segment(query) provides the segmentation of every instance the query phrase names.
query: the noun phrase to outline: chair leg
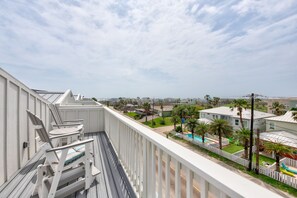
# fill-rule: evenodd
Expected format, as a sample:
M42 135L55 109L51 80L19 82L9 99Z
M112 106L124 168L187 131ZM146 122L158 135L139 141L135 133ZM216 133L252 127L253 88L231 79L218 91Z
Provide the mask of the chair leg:
M69 149L66 149L62 151L61 157L58 165L57 170L55 170L55 175L54 175L50 190L48 197L50 198L54 198L55 196L55 194L57 190L58 186L62 173L65 161L67 156L68 150Z

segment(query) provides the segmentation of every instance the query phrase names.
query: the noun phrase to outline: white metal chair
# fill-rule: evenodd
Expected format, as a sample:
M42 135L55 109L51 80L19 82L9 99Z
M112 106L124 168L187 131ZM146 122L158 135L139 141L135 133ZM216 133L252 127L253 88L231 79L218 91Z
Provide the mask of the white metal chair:
M38 194L39 198L54 197L65 197L81 189L89 189L95 178L100 172L93 164L91 160L92 156L90 152L90 146L94 139L89 139L75 142L71 144L59 147L54 147L52 141L52 140L69 136L74 134L67 134L50 137L47 132L42 121L34 114L27 110L28 115L32 123L35 127L35 129L44 145L46 159L44 164L37 167L37 178L34 190L32 194L34 195Z
M49 109L52 115L54 122L55 123L52 123L53 128L63 128L68 127L66 128L72 127L70 128L75 128L79 131L81 135L80 139L83 139L84 130L83 125L83 119L71 120L63 120L59 110L54 104L50 103L51 104L48 104Z

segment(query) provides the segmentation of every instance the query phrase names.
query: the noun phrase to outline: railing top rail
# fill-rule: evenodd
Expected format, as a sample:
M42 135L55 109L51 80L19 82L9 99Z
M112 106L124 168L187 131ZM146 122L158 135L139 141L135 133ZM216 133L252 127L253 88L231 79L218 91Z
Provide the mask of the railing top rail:
M211 161L176 143L154 132L148 128L104 106L105 110L136 131L141 135L168 154L190 169L197 174L205 179L213 185L223 191L227 194L232 197L282 197L237 174L212 161Z

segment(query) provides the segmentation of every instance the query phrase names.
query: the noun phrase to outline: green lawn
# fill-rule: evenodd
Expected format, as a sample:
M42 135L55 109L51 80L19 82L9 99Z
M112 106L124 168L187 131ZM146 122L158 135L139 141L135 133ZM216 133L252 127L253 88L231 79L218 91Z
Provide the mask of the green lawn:
M152 128L156 128L164 126L169 126L174 124L171 122L171 117L164 117L165 123L166 124L161 124L161 121L164 119L161 117L156 118L154 120L155 124L156 125L152 126L152 122L151 120L147 122L144 122L142 123Z
M140 117L137 113L133 112L129 112L127 113L126 114L126 115L134 119L138 116L138 120Z
M226 146L222 149L225 151L232 154L236 152L244 149L244 147L239 145L234 144L230 144Z
M265 162L269 164L270 165L274 163L276 161L274 159L261 155L259 157L259 165L262 165L262 167L264 162L265 164ZM253 155L253 160L255 163L256 159L256 155Z

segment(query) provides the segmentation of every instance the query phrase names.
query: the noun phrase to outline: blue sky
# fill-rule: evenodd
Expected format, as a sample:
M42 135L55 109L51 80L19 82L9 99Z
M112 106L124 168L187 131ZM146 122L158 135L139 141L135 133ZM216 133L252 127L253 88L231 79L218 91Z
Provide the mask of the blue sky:
M268 96L297 96L297 0L235 0L231 1L161 0L139 1L134 0L84 1L65 0L21 1L1 0L0 5L0 66L31 88L58 91L69 89L86 96L103 98L124 96L129 97L202 97L207 94L220 97L241 96L253 92Z

